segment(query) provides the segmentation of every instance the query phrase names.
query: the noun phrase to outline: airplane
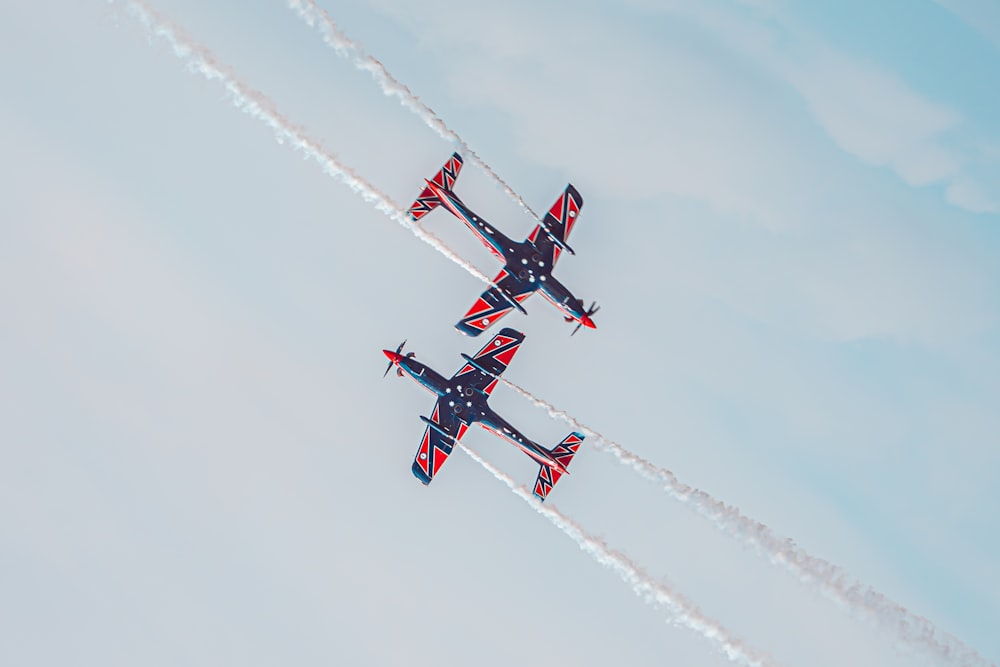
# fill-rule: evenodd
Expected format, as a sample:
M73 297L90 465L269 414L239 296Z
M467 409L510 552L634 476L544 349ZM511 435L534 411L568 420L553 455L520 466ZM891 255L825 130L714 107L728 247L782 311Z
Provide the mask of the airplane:
M514 308L526 314L521 302L537 291L559 309L567 322L578 322L571 335L575 334L581 327L597 328L591 317L599 310L594 301L589 309L551 274L562 251L576 254L566 241L582 207L582 197L572 184L568 186L543 219L523 242L514 242L465 205L452 190L463 165L463 159L456 151L432 179L425 179L426 185L407 212L416 222L440 204L467 225L493 255L504 263L504 267L493 281L494 286L482 293L476 303L456 325L458 330L469 336L478 336Z
M562 476L568 473L567 468L585 437L576 432L570 434L551 450L532 441L496 413L487 403L490 395L524 339L524 334L511 328L504 328L472 358L463 353L464 365L449 380L415 359L412 352L403 354L405 340L394 350L382 350L389 362L383 377L395 366L399 377L407 374L438 397L430 418L420 416L426 427L411 468L415 477L425 485L429 485L470 425L476 423L514 445L540 465L533 489L534 496L543 501Z

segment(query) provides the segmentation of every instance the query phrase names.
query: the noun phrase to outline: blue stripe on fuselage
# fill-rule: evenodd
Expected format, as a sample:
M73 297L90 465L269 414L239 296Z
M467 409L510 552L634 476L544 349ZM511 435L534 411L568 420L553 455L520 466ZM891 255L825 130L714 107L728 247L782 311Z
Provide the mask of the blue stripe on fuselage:
M454 193L444 190L440 190L446 199L441 203L451 212L462 220L484 244L498 257L502 259L515 244L508 238L467 207Z
M545 465L551 464L552 458L547 450L526 437L491 409L486 414L480 417L479 421L481 426L509 442L517 447L526 454L540 464Z
M449 381L432 369L417 361L411 358L404 357L399 363L399 367L425 388L436 395L440 396L444 395L446 389Z
M565 314L579 321L584 312L583 307L583 303L578 299L561 283L549 274L544 282L540 282L539 289L544 297Z

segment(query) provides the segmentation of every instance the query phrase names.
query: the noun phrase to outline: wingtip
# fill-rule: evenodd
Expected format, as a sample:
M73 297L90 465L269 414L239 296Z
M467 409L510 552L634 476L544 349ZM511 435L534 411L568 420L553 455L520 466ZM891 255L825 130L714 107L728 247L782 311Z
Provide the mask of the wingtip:
M505 327L498 333L501 335L512 338L516 338L522 340L525 338L525 334L522 332L517 330L510 327Z
M577 202L578 206L582 206L583 202L582 196L575 186L571 182L567 186L566 190L574 199Z
M411 470L415 478L419 480L424 486L428 486L431 482L431 478L421 469L418 463L414 461L411 467Z
M478 337L484 331L470 326L461 321L456 324L454 328L465 336L473 338Z

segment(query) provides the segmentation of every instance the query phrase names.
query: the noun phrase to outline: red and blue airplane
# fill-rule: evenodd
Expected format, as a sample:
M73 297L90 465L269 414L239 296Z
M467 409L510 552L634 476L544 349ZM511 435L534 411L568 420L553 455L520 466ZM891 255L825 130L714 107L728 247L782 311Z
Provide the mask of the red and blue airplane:
M398 377L406 373L437 397L431 417L419 417L427 424L412 466L413 475L425 485L430 483L470 425L476 423L513 444L539 464L540 468L533 489L534 496L543 501L567 469L585 436L579 433L571 433L552 449L547 449L526 437L494 411L487 403L490 395L524 339L524 333L505 327L473 357L462 353L465 363L449 380L415 359L412 352L403 354L404 341L394 350L382 350L390 362L384 375L396 365Z
M537 291L562 311L567 322L578 322L573 334L581 327L597 328L591 317L600 309L593 302L589 309L550 273L563 250L575 254L566 241L582 207L582 197L571 183L542 220L523 242L514 242L465 205L452 190L464 163L462 158L456 151L433 178L425 181L426 185L407 213L416 221L440 205L464 222L495 257L504 262L504 267L494 280L494 286L484 292L455 328L467 335L477 336L513 309L525 312L520 303Z

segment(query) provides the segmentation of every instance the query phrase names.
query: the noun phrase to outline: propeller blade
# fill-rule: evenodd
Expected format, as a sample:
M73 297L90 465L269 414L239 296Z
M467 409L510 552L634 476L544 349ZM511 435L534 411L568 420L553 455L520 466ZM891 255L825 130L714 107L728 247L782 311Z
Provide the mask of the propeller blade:
M407 341L404 338L404 341L398 345L395 351L397 355L402 351ZM383 376L386 377L389 371L395 363L391 360ZM413 357L414 353L410 352L405 356ZM402 373L397 372L401 377Z
M576 327L574 329L571 334L571 336L575 335L576 332L581 328L582 324L582 322L580 323L578 323Z

